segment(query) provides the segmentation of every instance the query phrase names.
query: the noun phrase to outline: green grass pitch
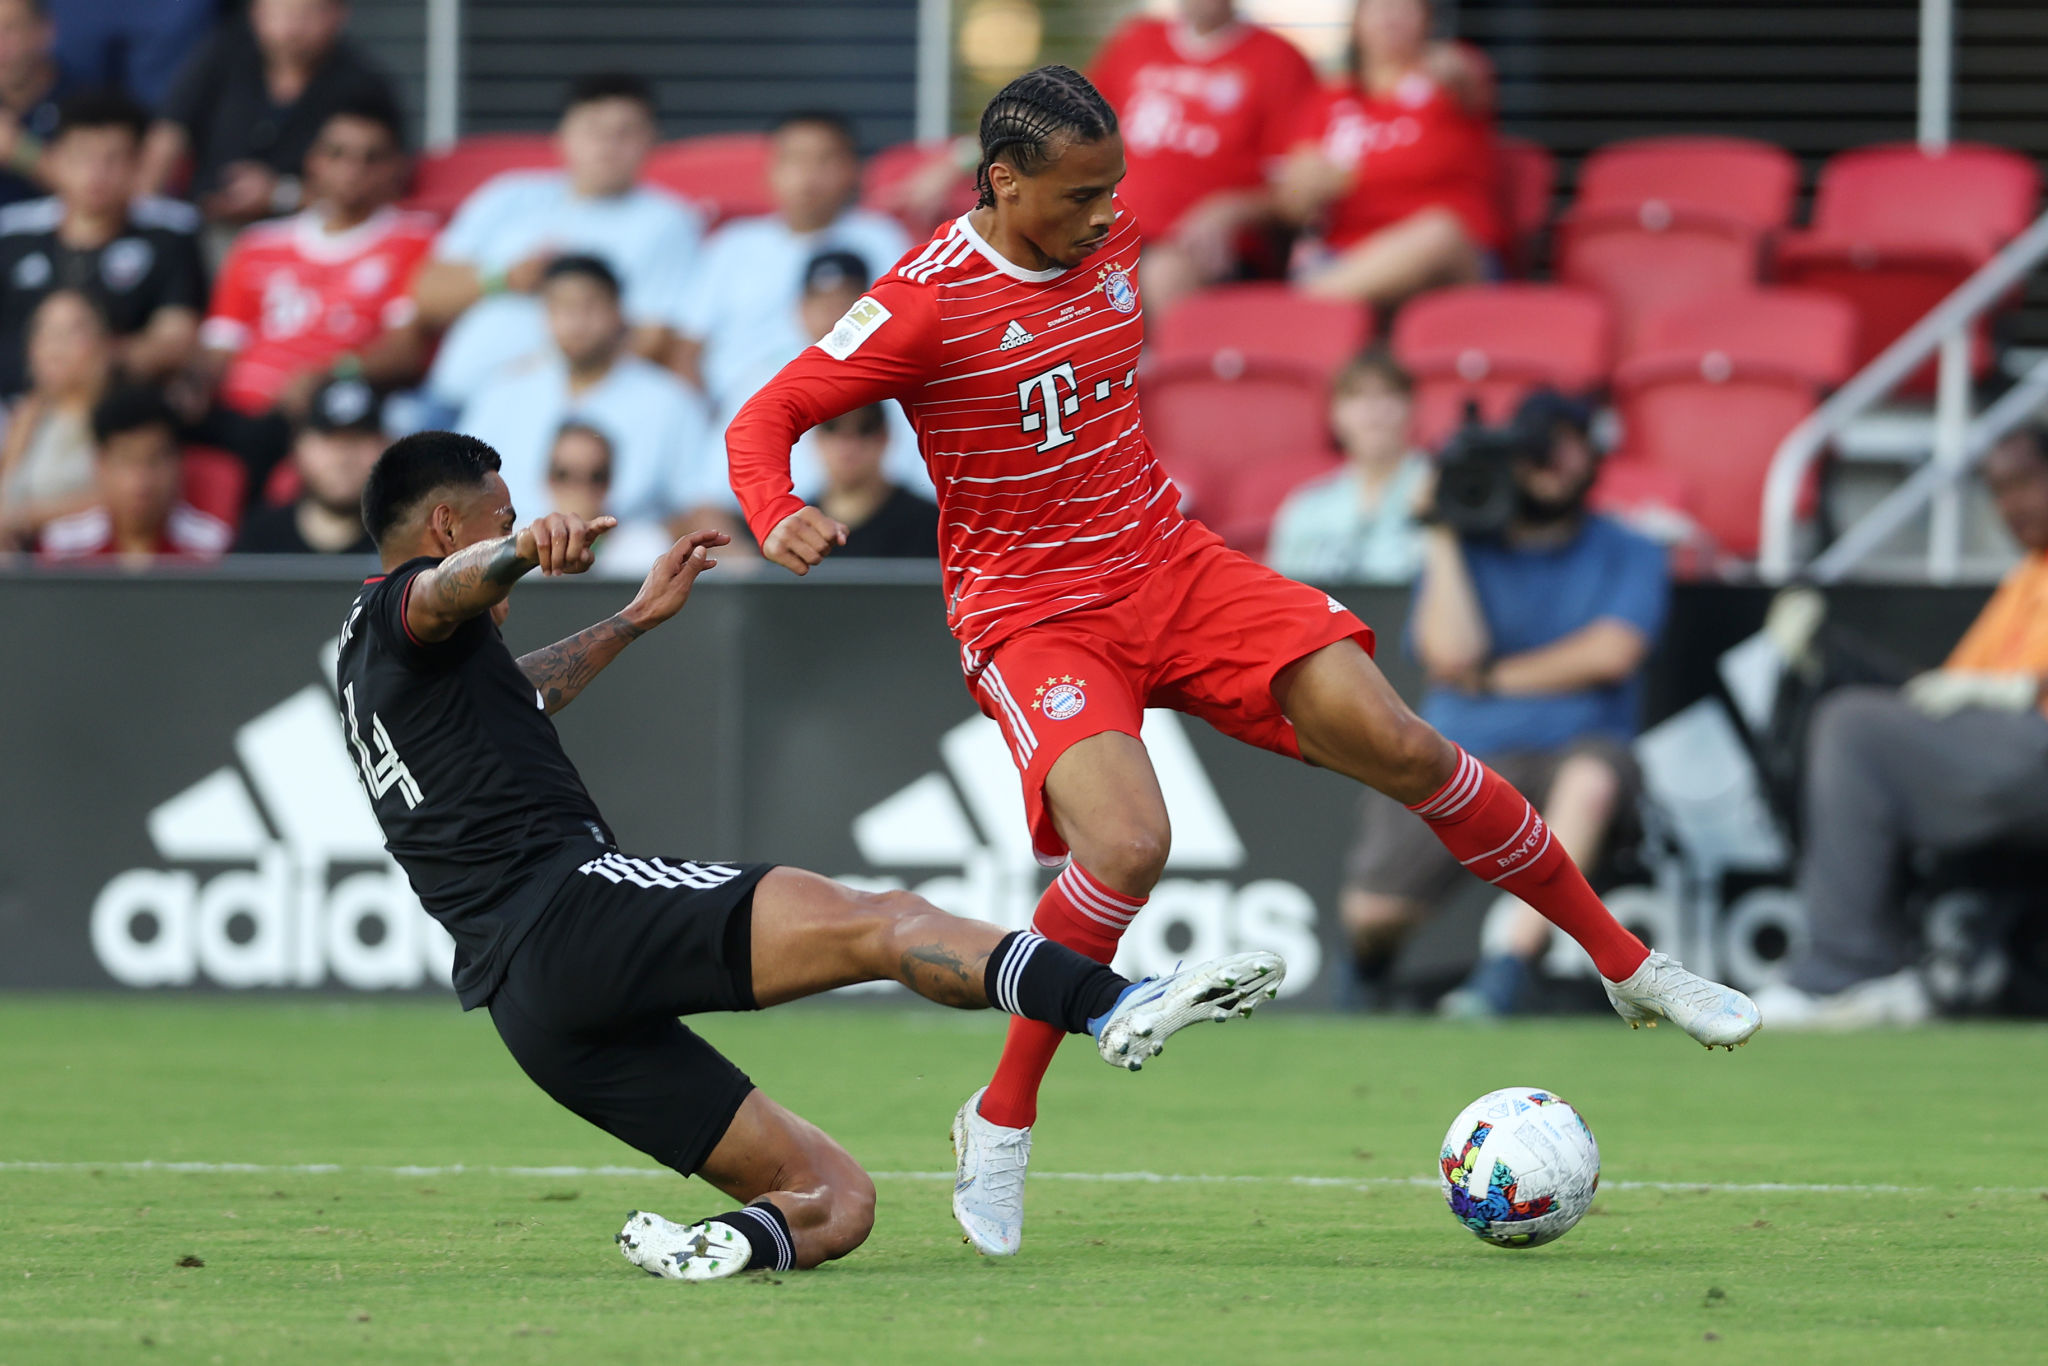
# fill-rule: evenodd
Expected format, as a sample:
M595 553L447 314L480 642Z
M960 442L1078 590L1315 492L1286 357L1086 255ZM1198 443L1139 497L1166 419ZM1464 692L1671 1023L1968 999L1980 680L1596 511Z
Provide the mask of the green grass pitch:
M645 1171L645 1160L554 1107L519 1075L485 1020L440 1003L13 997L0 1014L0 1363L403 1363L952 1362L2041 1362L2048 1328L2048 1029L1986 1026L1836 1038L1762 1035L1744 1051L1708 1054L1669 1029L1633 1034L1609 1019L1483 1029L1277 1015L1185 1035L1144 1075L1122 1076L1071 1046L1054 1069L1037 1138L1025 1253L1012 1263L983 1261L963 1247L948 1215L948 1119L992 1062L1002 1022L985 1015L824 1005L701 1023L767 1090L831 1130L879 1176L879 1226L856 1256L818 1271L694 1286L648 1279L621 1260L610 1239L631 1207L702 1216L724 1203L707 1186ZM1449 1119L1478 1093L1511 1083L1552 1087L1584 1111L1603 1145L1605 1183L1593 1213L1559 1244L1520 1253L1485 1247L1455 1225L1425 1177ZM141 1163L251 1164L248 1170L175 1170Z

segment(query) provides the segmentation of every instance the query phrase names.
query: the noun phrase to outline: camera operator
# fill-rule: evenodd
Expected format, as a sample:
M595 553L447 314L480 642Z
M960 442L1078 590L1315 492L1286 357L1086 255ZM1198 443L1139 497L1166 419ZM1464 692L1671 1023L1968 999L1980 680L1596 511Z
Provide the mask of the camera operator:
M1439 484L1409 636L1430 683L1420 710L1424 718L1536 799L1543 819L1581 867L1594 868L1618 820L1631 816L1639 778L1628 748L1638 725L1643 667L1667 615L1668 575L1662 548L1585 506L1600 465L1584 407L1550 390L1529 396L1504 430L1483 429L1471 418L1440 461ZM1378 794L1369 794L1359 838L1349 858L1339 908L1353 951L1361 1004L1378 1005L1400 944L1465 874L1416 815ZM1548 938L1548 923L1523 903L1504 895L1487 915L1479 962L1466 982L1439 1005L1447 1014L1492 1015L1511 1013Z

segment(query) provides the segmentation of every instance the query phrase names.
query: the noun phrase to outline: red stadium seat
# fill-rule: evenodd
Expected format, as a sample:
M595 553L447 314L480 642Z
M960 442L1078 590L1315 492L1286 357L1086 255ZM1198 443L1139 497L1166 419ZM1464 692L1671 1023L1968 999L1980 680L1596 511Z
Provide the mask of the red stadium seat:
M405 207L447 219L473 191L497 175L510 170L555 168L561 163L552 134L489 134L465 138L448 148L421 155L415 167L412 190Z
M182 498L192 506L218 518L232 527L239 526L248 480L247 468L236 456L220 450L201 446L188 446L183 449L181 467Z
M1333 472L1342 463L1338 456L1324 448L1295 456L1258 461L1240 469L1223 492L1220 506L1205 515L1211 525L1231 547L1256 557L1263 555L1274 518L1288 495L1304 484Z
M1233 492L1247 471L1279 462L1298 462L1301 452L1330 451L1326 377L1283 363L1252 361L1225 375L1198 363L1161 366L1147 372L1143 402L1148 436L1192 513L1218 524L1233 513Z
M1776 261L1780 281L1825 290L1851 301L1857 313L1856 364L1866 364L1987 261L2035 216L2041 187L2039 172L2029 158L2001 148L1958 143L1942 154L1930 154L1911 144L1859 148L1836 156L1821 171L1811 230L1782 242ZM1973 347L1979 372L1990 363L1988 342L1981 318ZM1923 393L1931 384L1931 364L1910 382Z
M1786 434L1815 407L1824 391L1853 374L1854 312L1845 302L1826 293L1775 288L1697 300L1646 319L1630 356L1616 369L1613 388L1624 434L1613 476L1658 477L1683 487L1675 507L1690 517L1724 553L1748 558L1756 553L1763 483L1773 454ZM1621 501L1612 485L1605 491L1608 502Z
M1297 364L1328 376L1363 348L1371 336L1370 314L1359 306L1309 298L1280 283L1248 283L1216 287L1189 297L1161 320L1149 340L1152 363L1177 363L1194 357L1224 372L1251 358Z
M1529 390L1547 385L1568 393L1588 392L1604 382L1612 362L1610 310L1598 295L1571 287L1531 284L1461 286L1425 294L1403 307L1393 329L1393 349L1416 379L1415 437L1425 449L1437 450L1462 422L1467 402L1477 402L1486 421L1503 422Z
M1645 139L1609 145L1586 159L1573 208L1560 225L1557 258L1559 279L1601 292L1614 308L1624 350L1643 316L1699 295L1744 289L1757 281L1765 236L1787 222L1798 181L1797 163L1782 148L1742 139L1707 137Z
M1558 175L1556 159L1546 147L1527 139L1503 136L1497 142L1499 165L1498 181L1504 201L1504 217L1510 236L1506 266L1513 275L1526 275L1533 266L1533 243L1549 220Z
M870 158L863 173L861 202L864 207L895 216L915 241L928 238L940 222L947 221L976 207L976 192L972 176L960 173L938 217L909 211L900 201L900 193L908 181L932 163L952 161L952 143L948 140L908 143L887 148Z
M715 224L732 218L770 213L775 207L766 182L771 151L771 138L761 132L706 135L674 141L657 148L646 163L642 178L696 203Z

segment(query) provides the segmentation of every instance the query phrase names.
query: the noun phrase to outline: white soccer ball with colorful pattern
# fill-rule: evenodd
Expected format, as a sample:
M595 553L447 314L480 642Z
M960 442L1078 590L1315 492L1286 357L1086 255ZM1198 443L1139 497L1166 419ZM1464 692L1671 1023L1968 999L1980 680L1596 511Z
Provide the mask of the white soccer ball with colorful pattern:
M1570 1230L1587 1212L1598 1186L1600 1162L1598 1145L1590 1128L1574 1108L1550 1091L1516 1087L1493 1091L1473 1102L1453 1121L1443 1143L1439 1163L1443 1193L1454 1217L1477 1237L1498 1246L1523 1249L1551 1242Z

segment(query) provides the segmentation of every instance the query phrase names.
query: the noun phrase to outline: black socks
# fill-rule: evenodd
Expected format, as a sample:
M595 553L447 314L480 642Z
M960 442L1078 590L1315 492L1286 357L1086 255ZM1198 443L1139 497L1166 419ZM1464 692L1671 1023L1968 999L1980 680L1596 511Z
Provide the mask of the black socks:
M793 1242L786 1216L768 1200L761 1200L740 1210L710 1217L706 1222L724 1223L745 1235L752 1252L744 1270L791 1270L796 1263Z
M1101 964L1029 930L1007 934L988 957L984 987L991 1005L1008 1013L1051 1024L1070 1033L1087 1033L1089 1020L1107 1013L1131 982Z

